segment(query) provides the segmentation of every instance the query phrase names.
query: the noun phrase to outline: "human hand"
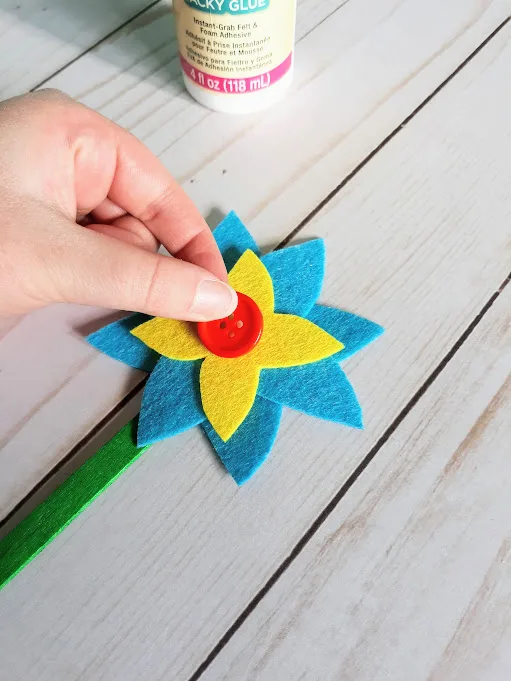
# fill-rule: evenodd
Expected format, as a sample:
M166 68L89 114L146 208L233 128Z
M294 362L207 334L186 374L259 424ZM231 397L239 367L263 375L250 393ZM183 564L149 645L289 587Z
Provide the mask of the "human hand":
M225 267L210 230L191 201L164 167L144 145L122 128L57 91L43 90L36 93L0 102L0 315L23 313L49 303L66 301L143 312L151 315L196 321L227 317L237 306L237 295L228 285ZM155 253L162 243L174 258Z

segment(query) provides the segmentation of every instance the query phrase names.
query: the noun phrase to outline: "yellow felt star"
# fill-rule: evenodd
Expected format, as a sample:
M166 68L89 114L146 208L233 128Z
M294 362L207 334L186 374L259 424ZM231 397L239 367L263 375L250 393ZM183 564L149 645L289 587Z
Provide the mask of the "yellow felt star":
M260 341L249 353L237 358L222 358L210 352L200 341L194 324L185 322L160 318L155 318L134 329L132 333L149 347L168 358L175 360L190 360L204 359L200 374L200 390L203 409L212 426L225 442L234 434L250 412L256 396L260 373L263 368L278 368L304 365L324 359L340 351L344 346L327 332L308 320L294 315L274 313L274 296L272 280L264 264L252 251L248 250L242 256L229 274L229 283L235 290L248 296L257 304L263 315L263 331Z

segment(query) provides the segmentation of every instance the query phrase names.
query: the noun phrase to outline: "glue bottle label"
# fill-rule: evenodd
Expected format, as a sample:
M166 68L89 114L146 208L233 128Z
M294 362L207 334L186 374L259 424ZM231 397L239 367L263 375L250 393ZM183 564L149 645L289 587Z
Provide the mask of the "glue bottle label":
M213 93L240 95L264 90L280 80L292 67L296 0L174 0L181 64L185 75L197 85Z

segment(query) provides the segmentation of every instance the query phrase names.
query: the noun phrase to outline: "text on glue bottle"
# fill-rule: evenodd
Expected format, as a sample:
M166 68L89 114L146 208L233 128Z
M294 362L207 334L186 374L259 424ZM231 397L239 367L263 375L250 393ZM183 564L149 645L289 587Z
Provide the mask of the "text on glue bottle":
M203 105L216 110L231 113L242 113L254 111L268 106L281 97L289 87L292 77L296 8L296 0L174 0L180 58L186 87L192 96Z

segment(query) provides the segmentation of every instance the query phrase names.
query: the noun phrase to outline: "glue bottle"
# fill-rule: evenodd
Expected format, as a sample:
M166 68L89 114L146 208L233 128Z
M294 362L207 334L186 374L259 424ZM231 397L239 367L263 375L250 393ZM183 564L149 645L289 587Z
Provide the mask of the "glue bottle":
M190 94L202 105L215 110L228 113L248 113L265 108L281 98L289 88L292 78L296 12L296 0L174 0L180 59L185 85Z

